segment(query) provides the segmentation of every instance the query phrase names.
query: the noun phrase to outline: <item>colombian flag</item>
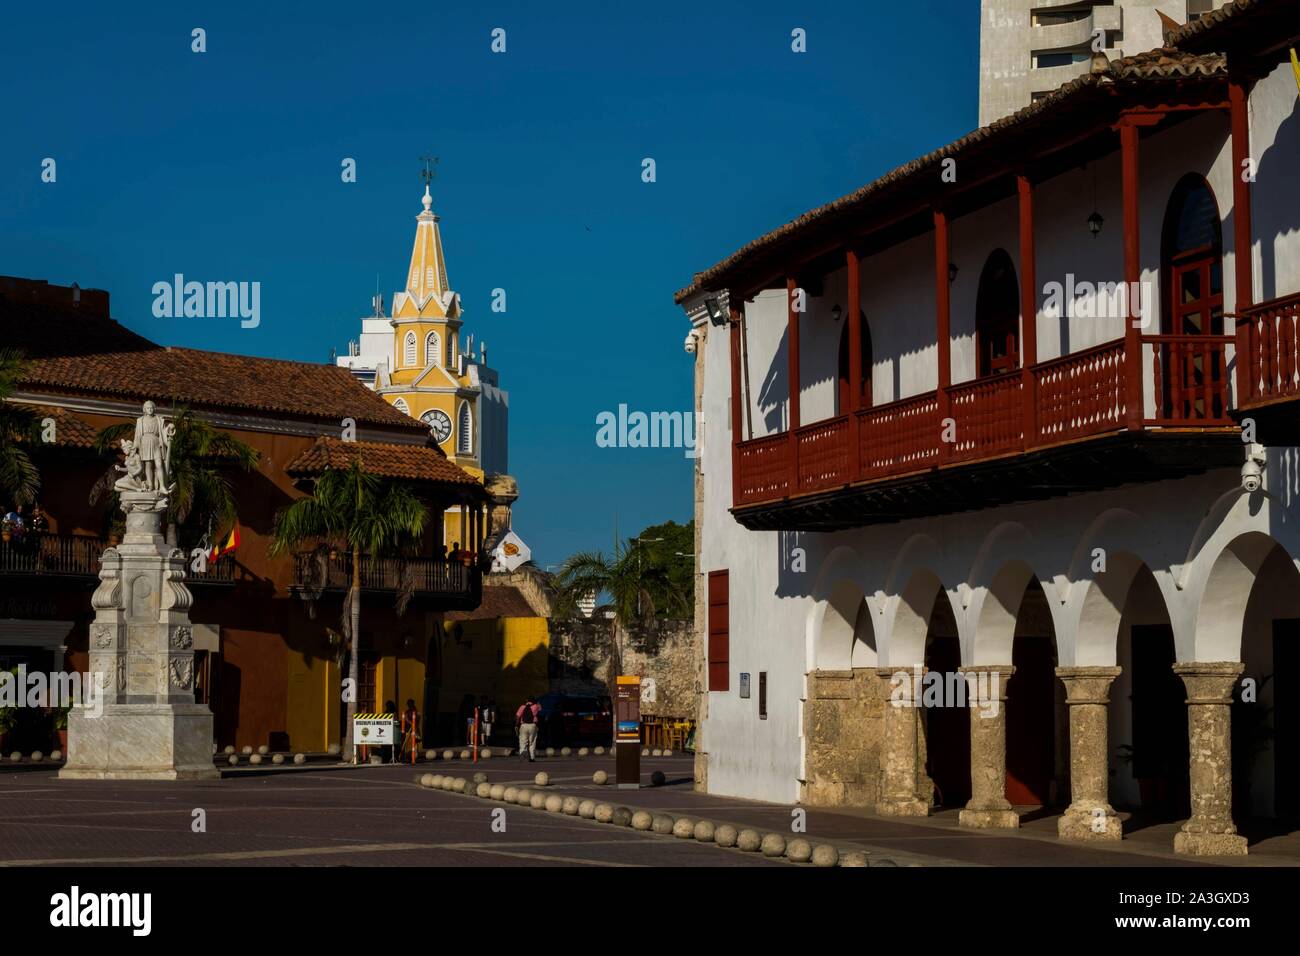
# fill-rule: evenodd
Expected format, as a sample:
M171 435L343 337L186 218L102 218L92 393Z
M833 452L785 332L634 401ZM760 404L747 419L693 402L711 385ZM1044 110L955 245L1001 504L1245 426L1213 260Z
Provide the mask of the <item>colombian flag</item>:
M240 535L238 522L236 521L229 534L224 544L215 546L209 556L208 561L214 561L225 556L229 553L233 552L238 548L240 541Z
M1291 60L1297 84L1298 89L1300 89L1300 58L1298 58L1295 48L1291 48L1290 52Z

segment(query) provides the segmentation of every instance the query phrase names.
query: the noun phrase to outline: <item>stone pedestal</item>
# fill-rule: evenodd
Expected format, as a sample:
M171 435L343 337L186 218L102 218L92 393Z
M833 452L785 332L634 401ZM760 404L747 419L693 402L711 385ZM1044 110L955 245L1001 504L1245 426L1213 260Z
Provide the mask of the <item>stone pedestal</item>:
M102 557L99 586L91 597L96 616L90 628L88 674L101 687L102 714L84 704L69 712L67 761L59 777L76 779L194 779L219 777L212 760L213 718L208 706L195 703L193 637L188 612L193 598L183 582L185 562L182 551L167 548L160 530L167 497L159 491L123 491L121 498L126 517L126 534L121 544L107 549Z
M1190 791L1192 815L1175 837L1174 852L1192 855L1247 855L1247 840L1236 833L1232 818L1232 777L1230 708L1238 680L1244 671L1244 665L1236 662L1176 663L1173 668L1182 680L1187 690L1190 761Z
M917 795L919 714L916 704L911 671L898 668L877 668L877 675L881 678L880 690L884 699L881 756L881 797L875 808L876 813L887 816L928 816L929 803ZM897 686L890 681L898 671L906 678Z
M1058 821L1058 834L1063 839L1082 842L1114 841L1122 838L1121 822L1109 802L1108 722L1109 688L1121 671L1120 667L1056 667L1056 675L1064 684L1069 715L1070 786L1072 802Z
M1006 798L1006 684L1015 668L1008 664L961 667L967 683L967 699L970 711L971 767L972 796L966 807L959 812L960 826L979 829L996 828L1018 828L1021 820Z

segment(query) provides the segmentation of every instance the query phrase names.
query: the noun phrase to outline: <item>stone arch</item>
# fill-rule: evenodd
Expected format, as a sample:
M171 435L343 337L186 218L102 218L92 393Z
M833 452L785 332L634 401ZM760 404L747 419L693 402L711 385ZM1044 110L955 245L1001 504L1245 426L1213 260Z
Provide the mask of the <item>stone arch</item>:
M1018 613L1027 587L1036 577L1029 565L1020 559L1004 563L984 588L976 620L971 658L974 665L1010 663Z
M1132 551L1107 552L1105 570L1078 583L1084 587L1075 634L1072 665L1077 666L1115 666L1120 627L1126 602L1137 575L1147 567Z
M815 623L812 666L810 670L829 671L845 671L855 668L874 667L878 658L873 623L862 589L852 581L840 580L832 587L828 598L819 603L815 611Z
M1237 661L1241 659L1243 624L1256 577L1272 551L1280 546L1276 540L1262 531L1248 531L1238 535L1224 545L1210 566L1197 609L1194 644L1194 660L1208 662Z
M957 609L951 606L951 598L938 575L933 570L923 569L915 572L897 598L887 653L889 666L910 667L924 663L927 638L936 599L940 596L949 603L955 617L960 619Z

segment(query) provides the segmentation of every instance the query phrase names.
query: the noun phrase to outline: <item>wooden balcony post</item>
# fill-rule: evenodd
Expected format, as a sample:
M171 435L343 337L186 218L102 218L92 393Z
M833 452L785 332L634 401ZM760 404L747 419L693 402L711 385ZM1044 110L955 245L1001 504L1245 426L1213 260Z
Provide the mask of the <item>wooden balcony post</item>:
M743 415L742 402L748 400L747 396L742 396L740 363L741 345L741 318L743 306L731 305L730 310L730 337L729 341L730 353L732 457L733 507L741 504L741 461L739 445L742 439L742 429Z
M799 341L800 313L796 309L796 298L797 280L790 276L787 280L788 339L789 422L790 462L790 473L788 493L792 496L799 492L799 472L797 431L800 425L800 364Z
M847 294L848 301L846 306L848 314L850 401L847 411L849 417L848 429L849 441L849 477L851 481L860 479L860 421L857 413L862 407L861 393L863 377L861 357L860 260L855 250L851 248L846 251L846 258L848 289Z
M1254 304L1253 295L1252 191L1245 167L1250 157L1249 131L1248 88L1239 76L1230 78L1229 90L1233 187L1234 246L1236 303L1233 311L1238 317L1234 331L1224 330L1224 334L1235 334L1236 398L1238 406L1250 399L1255 386L1250 373L1253 366L1252 343L1254 318L1248 319L1243 314Z
M1134 292L1141 280L1140 232L1139 153L1139 128L1129 117L1119 123L1121 150L1124 245L1124 279L1127 285L1128 314L1125 329L1125 395L1127 428L1140 430L1144 417L1142 378L1142 349L1141 330L1137 322L1141 296Z
M938 442L938 454L941 461L950 459L954 443L942 441L946 421L950 416L951 355L950 320L950 259L949 226L946 212L936 207L933 211L935 252L935 259L937 346L937 397L940 434L934 437Z
M1029 447L1038 443L1036 378L1034 368L1038 361L1037 346L1037 290L1034 206L1034 185L1028 174L1017 175L1019 203L1019 223L1022 335L1022 396L1024 413L1022 447Z

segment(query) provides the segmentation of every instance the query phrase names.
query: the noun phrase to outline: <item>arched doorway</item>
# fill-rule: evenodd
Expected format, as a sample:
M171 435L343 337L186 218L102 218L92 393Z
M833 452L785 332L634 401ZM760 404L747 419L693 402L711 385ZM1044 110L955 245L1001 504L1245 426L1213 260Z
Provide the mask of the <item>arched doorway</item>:
M956 688L966 686L958 668L962 665L960 642L951 603L940 589L935 597L926 638L924 692L920 697L924 734L924 769L933 787L932 804L939 807L962 808L971 799L970 714L964 693L956 696ZM922 800L931 795L922 793Z
M859 397L858 408L869 408L872 403L872 393L873 348L869 326L864 313L860 312L860 357L861 379L859 383ZM838 385L837 390L838 414L843 415L852 410L852 395L849 341L849 327L847 321L840 335L838 359Z
M1188 816L1189 812L1189 750L1185 685L1173 670L1176 657L1173 631L1159 587L1150 571L1143 565L1136 572L1125 601L1119 631L1116 660L1122 670L1111 691L1111 735L1116 764L1111 797L1113 806L1131 808L1137 826Z
M1054 802L1057 796L1055 785L1058 771L1057 744L1064 706L1055 672L1057 657L1054 630L1045 595L1037 580L1031 579L1025 590L1017 615L1012 660L1015 670L1007 685L1007 767L1006 798L1014 806L1046 806Z
M1019 291L1014 264L1006 250L998 249L989 255L981 274L977 299L976 319L977 374L981 378L1007 373L1016 370L1020 364L1019 331Z
M1166 209L1162 233L1162 285L1165 290L1161 328L1162 334L1186 338L1224 335L1223 300L1222 224L1215 196L1206 180L1198 174L1187 174L1175 186ZM1209 343L1196 347L1190 342L1162 345L1162 417L1180 420L1223 416L1223 354Z

